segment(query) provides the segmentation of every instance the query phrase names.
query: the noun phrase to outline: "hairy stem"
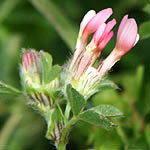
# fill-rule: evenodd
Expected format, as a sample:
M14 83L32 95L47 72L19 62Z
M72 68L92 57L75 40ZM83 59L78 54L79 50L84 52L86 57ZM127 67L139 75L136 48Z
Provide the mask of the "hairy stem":
M67 138L72 126L78 121L78 118L73 117L66 125L63 130L61 136L59 143L57 145L57 149L60 150L66 150L66 147L68 140Z

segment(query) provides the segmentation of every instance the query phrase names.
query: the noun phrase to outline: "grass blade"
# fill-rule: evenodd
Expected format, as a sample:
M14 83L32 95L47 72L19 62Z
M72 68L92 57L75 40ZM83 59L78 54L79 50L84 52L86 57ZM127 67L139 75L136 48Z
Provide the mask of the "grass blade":
M51 2L53 1L43 0L30 0L33 5L45 16L54 27L58 33L61 37L72 50L75 48L75 43L77 36L76 28L74 27L73 26L65 16L57 7L54 3Z

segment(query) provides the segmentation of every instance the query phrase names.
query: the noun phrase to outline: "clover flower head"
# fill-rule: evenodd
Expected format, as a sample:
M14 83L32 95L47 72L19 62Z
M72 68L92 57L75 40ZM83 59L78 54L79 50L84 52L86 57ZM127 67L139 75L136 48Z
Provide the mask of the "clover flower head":
M47 78L49 78L48 74L50 71L52 67L51 65L52 61L51 60L51 56L47 53L42 51L38 52L32 49L33 50L27 51L23 51L22 60L22 64L20 68L21 72L22 83L24 90L25 94L29 99L29 104L30 104L43 111L45 111L48 109L53 107L54 100L52 99L59 88L59 81L58 77L57 77L50 81L50 79L48 82ZM49 70L46 69L48 68Z
M96 12L92 10L89 11L84 17L80 25L80 27L79 34L77 39L76 48L72 59L71 64L69 64L67 75L67 79L66 84L71 83L74 88L75 88L82 94L87 98L97 91L98 89L98 85L101 81L103 77L120 58L129 52L132 48L137 42L139 38L138 32L138 28L136 22L133 18L129 19L128 20L128 15L124 16L119 27L117 35L117 40L116 45L114 49L109 56L96 67L95 68L95 64L100 56L102 51L108 43L112 38L114 34L112 30L116 23L116 22L115 18L108 22L106 22L108 18L112 15L113 12L111 8L107 8L107 9L102 10L96 14ZM92 33L93 35L89 43L88 42L88 38Z

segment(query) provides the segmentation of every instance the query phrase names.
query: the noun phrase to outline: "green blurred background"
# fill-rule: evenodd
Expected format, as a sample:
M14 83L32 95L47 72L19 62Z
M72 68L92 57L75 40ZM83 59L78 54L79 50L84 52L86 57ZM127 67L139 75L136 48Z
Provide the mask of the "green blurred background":
M64 64L71 55L74 49L81 19L88 10L93 9L97 11L110 7L115 11L111 18L115 17L119 23L121 19L125 14L129 14L129 17L134 17L138 24L140 36L140 40L133 50L114 66L109 76L121 89L114 91L115 90L106 89L92 97L88 102L89 107L101 104L110 104L120 109L124 114L124 118L115 121L119 124L118 128L108 131L88 124L80 121L73 129L69 138L68 150L150 150L150 0L144 0L76 0L0 0L0 80L17 88L21 89L19 74L19 64L21 61L21 48L34 48L37 50L45 50L52 54L54 60L54 64ZM0 150L44 150L48 149L55 150L53 143L45 139L46 125L43 118L25 104L25 99L21 97L10 96L4 93L0 93ZM115 45L115 36L113 39L103 51L102 57L105 58ZM114 30L117 31L117 25Z

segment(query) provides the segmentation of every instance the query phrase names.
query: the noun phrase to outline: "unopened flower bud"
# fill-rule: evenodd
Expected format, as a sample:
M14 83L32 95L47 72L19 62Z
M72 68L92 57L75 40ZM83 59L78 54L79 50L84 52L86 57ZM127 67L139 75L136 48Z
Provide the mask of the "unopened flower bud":
M38 84L36 85L40 84L41 80L40 82L40 78L41 70L40 71L41 65L40 57L39 53L36 53L38 52L32 50L31 52L27 51L25 51L23 52L22 61L22 70L24 74L25 78L24 77L25 82L28 82L28 84Z
M58 76L55 77L51 80L47 80L52 77L50 77L50 73L52 69L52 59L50 55L49 54L42 51L38 52L34 50L29 50L31 51L24 51L22 57L22 64L20 68L21 70L21 74L22 84L24 88L25 95L29 98L29 104L43 111L45 111L48 109L53 107L54 99L55 94L59 88L59 80Z

